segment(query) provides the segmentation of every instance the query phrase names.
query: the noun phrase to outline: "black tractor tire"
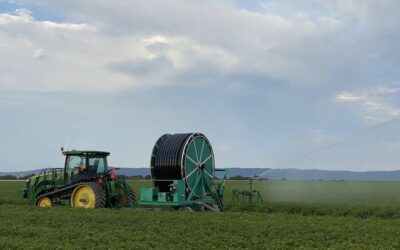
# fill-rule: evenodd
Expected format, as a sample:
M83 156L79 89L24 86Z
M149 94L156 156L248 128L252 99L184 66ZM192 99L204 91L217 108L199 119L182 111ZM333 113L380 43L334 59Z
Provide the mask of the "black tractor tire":
M113 203L116 208L133 207L136 201L136 197L135 193L133 189L130 185L126 184L120 184L115 188L119 191L116 191L119 193L116 197Z
M128 207L129 205L130 204L135 204L136 202L136 195L133 188L129 185L127 183L127 187L129 192L127 199Z
M106 205L106 196L102 186L94 182L84 182L75 188L71 196L71 207L86 208L104 208ZM87 195L84 194L84 190L94 195L94 202L89 200L88 199Z

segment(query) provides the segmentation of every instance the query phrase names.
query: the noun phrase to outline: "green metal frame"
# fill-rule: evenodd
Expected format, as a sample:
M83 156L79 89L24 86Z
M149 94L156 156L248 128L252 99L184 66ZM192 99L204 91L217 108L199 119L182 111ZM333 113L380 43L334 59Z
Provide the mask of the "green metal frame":
M252 188L253 181L251 178L249 181L249 189L247 190L234 190L232 191L233 199L233 204L241 209L241 210L248 209L252 210L255 207L260 205L263 204L263 200L261 196L259 191L256 190Z
M170 192L159 192L158 187L141 188L141 194L139 204L146 206L168 206L177 209L181 207L189 207L194 210L202 210L206 209L216 211L220 211L224 210L223 201L224 188L227 171L227 169L216 169L214 170L223 172L223 177L219 180L214 181L211 185L204 179L206 174L204 171L199 171L196 176L196 180L190 192L187 192L185 180L157 180L160 181L172 182ZM201 197L196 197L194 194L194 190L199 190L199 188L204 189L205 195Z

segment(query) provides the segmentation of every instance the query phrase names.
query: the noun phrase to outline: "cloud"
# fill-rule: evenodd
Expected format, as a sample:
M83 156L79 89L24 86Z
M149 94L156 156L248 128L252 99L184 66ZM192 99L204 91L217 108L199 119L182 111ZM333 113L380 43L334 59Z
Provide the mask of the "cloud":
M206 70L211 70L217 75L224 76L227 80L232 75L255 75L284 81L297 86L311 86L327 84L327 79L343 66L336 63L332 56L336 46L340 46L340 32L343 25L341 21L329 16L314 19L306 16L299 18L284 17L278 15L253 12L236 6L228 2L200 3L195 1L162 3L157 2L158 9L151 7L153 2L145 3L138 1L121 1L117 5L102 1L93 5L88 2L77 2L32 1L39 7L55 10L71 22L59 23L52 21L37 21L32 13L24 13L24 17L8 14L9 18L24 20L19 27L9 28L15 30L27 29L23 26L35 25L37 30L23 33L26 39L46 51L47 59L52 58L51 46L59 53L64 51L75 52L73 56L67 59L81 61L70 63L77 66L75 79L83 77L76 86L87 86L82 82L90 80L82 75L90 69L81 66L93 63L90 72L97 76L92 80L107 91L111 88L120 88L152 85L147 82L158 82L164 85L172 83L183 76L190 76L195 72L199 75L199 69L204 68L201 73L203 78L207 76ZM47 37L45 46L32 42L32 37ZM61 37L66 36L67 43L62 46L53 43L57 36ZM143 74L144 68L155 67L151 74ZM318 45L323 43L333 48L326 50ZM58 80L60 86L75 85ZM68 36L61 31L57 33L58 29L68 30ZM167 76L161 68L172 71ZM314 74L316 69L324 74ZM52 29L52 33L47 33L45 29ZM85 35L79 32L86 29ZM8 25L15 27L15 22ZM86 51L85 46L91 47ZM323 59L324 64L319 63Z
M34 52L33 59L40 60L44 59L45 57L44 50L42 49L38 49Z
M0 14L0 50L4 58L0 63L4 65L2 74L4 79L0 84L0 88L7 90L100 92L114 90L118 91L139 86L152 86L170 84L174 84L172 79L176 79L189 72L198 71L199 65L207 65L215 71L225 71L234 65L237 61L234 55L220 48L201 44L185 37L162 35L134 35L113 37L100 32L95 26L85 23L60 23L49 21L40 21L35 19L30 11L25 9L18 9L14 14L6 13ZM19 73L24 67L24 74Z
M0 14L0 52L2 56L0 63L0 73L3 77L0 86L0 90L17 91L81 91L85 92L91 89L112 89L112 84L124 83L124 78L112 77L103 69L103 65L110 52L105 57L98 54L102 45L97 46L95 41L103 42L94 27L87 24L65 23L59 23L48 21L40 21L33 18L31 12L27 10L17 10L14 14L6 13Z
M348 91L344 91L334 97L337 102L347 103L352 105L356 105L356 112L362 115L364 119L374 121L385 121L396 118L400 117L400 107L396 105L396 101L400 96L400 88L391 86L384 86L380 85L375 87L366 88L356 93L353 93Z
M65 18L68 22L34 19L35 14L26 9L21 9L13 13L3 13L0 17L2 28L0 43L11 45L6 49L17 50L18 46L30 51L19 55L18 61L37 72L41 72L39 76L27 75L25 80L17 71L11 74L15 82L6 86L35 89L23 84L28 80L34 81L38 89L85 91L122 91L130 88L180 84L187 84L203 79L209 84L211 76L215 76L214 84L219 84L220 79L230 79L238 75L256 76L261 79L273 79L296 87L315 88L334 84L340 78L341 82L353 81L368 78L368 73L376 70L373 60L395 59L396 53L381 55L376 52L377 43L365 43L363 22L370 22L364 17L381 14L385 6L379 8L380 12L375 13L369 6L364 15L349 2L339 1L336 5L304 0L309 6L303 10L297 3L282 4L278 1L273 1L267 9L261 0L259 11L252 11L229 2L172 1L168 3L132 1L123 0L116 4L98 0L94 6L90 1L77 1L59 2L43 0L29 0L27 5L52 11ZM40 49L46 54L35 66L25 56L34 54ZM223 83L245 86L252 83L236 81ZM313 10L314 6L322 6L325 11L320 12ZM21 44L10 48L16 37ZM380 41L380 36L374 36L371 41ZM13 61L13 53L9 53L7 59ZM41 75L47 75L49 79L43 79ZM390 43L389 49L397 45ZM154 8L152 4L157 4L158 8ZM189 79L195 75L197 79ZM375 4L368 2L368 6Z
M356 96L351 93L347 91L343 91L343 92L339 94L336 96L336 100L340 102L352 102L362 100L366 98L363 96Z
M398 107L394 107L390 104L380 100L369 100L371 101L366 101L364 104L366 113L365 118L370 120L379 121L384 121L400 117L400 108Z
M16 9L14 14L4 13L0 15L0 24L4 27L8 25L24 25L27 27L31 27L42 29L52 29L69 30L73 31L74 30L89 30L94 28L86 24L63 23L59 23L48 21L39 21L35 20L32 16L32 12L27 9Z
M375 95L380 95L391 94L398 93L400 92L400 88L398 87L379 86L376 87L376 88L372 90L374 96Z

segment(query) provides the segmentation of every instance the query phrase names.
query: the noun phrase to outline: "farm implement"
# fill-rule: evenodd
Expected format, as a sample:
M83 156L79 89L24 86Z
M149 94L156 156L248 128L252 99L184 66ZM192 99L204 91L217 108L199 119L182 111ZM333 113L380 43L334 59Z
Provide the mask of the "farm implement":
M168 207L172 209L199 210L204 210L219 211L223 210L223 197L225 181L227 169L221 169L215 168L215 161L213 151L211 145L208 140L203 134L197 133L189 134L177 134L171 135L167 134L160 137L157 141L153 149L151 157L150 168L154 187L141 189L141 194L139 204L147 206L155 206ZM218 180L214 180L215 172L220 172L223 176Z
M236 189L232 191L233 200L233 204L237 207L238 207L242 210L251 210L255 208L257 206L259 206L263 204L263 200L259 191L253 188L253 180L257 179L255 177L249 179L249 189L245 189L241 190Z
M137 208L138 206L148 208L167 208L171 210L222 211L224 207L223 202L224 187L227 170L215 168L214 154L210 143L204 135L199 133L190 133L186 134L165 134L158 139L151 154L150 170L153 183L153 187L140 188L140 201L136 201L135 192L124 179L116 175L114 167L109 169L107 159L109 152L95 151L61 151L65 156L64 168L49 168L41 170L40 174L33 176L26 181L26 186L21 192L22 197L28 199L30 204L41 207L64 206L83 208ZM219 179L215 178L216 172L222 175Z

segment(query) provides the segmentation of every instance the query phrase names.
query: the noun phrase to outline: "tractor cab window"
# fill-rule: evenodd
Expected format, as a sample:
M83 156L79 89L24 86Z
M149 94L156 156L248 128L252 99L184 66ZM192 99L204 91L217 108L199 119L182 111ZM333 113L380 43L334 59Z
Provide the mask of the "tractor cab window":
M80 171L82 171L86 170L86 161L84 156L79 156L71 155L67 157L66 169L65 169L69 180Z
M107 171L106 166L105 158L103 157L90 157L89 160L89 168L93 173L102 174L106 172Z

